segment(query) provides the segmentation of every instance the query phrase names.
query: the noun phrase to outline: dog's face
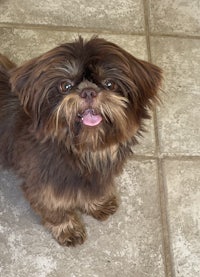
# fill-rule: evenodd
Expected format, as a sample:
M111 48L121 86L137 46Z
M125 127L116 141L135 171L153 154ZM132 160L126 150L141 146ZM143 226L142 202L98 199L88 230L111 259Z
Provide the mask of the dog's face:
M131 140L140 128L144 118L148 118L148 109L156 99L157 91L161 81L161 70L157 67L153 65L135 58L125 51L113 43L98 38L94 38L86 42L80 38L78 41L62 45L31 61L15 69L11 73L11 80L12 89L18 96L25 111L32 119L32 126L35 134L43 140L51 138L60 140L78 149L102 149L109 146L126 142Z

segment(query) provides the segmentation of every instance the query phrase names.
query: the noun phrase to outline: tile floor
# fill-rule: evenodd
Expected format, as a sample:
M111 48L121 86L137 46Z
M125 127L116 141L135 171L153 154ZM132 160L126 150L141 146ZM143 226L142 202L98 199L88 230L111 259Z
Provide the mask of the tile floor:
M137 277L200 277L200 76L200 0L183 1L179 0L121 0L100 1L72 0L43 1L35 0L1 0L0 5L0 52L10 57L19 64L26 60L50 49L62 42L71 40L79 34L88 37L97 34L119 44L139 58L150 60L164 69L165 79L162 96L164 104L156 109L152 121L148 123L149 132L135 149L135 154L127 164L122 175L117 180L122 203L118 212L105 223L100 223L89 217L84 217L88 233L88 239L84 245L73 249L60 247L42 227L37 216L31 211L19 188L20 181L12 173L0 170L0 276L5 277Z

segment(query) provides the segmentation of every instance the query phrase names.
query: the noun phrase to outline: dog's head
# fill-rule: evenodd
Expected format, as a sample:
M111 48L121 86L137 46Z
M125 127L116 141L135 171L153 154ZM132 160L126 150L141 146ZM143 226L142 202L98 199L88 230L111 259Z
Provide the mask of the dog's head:
M156 66L144 61L137 59L127 52L116 45L103 39L97 38L93 38L87 42L80 38L72 43L66 43L50 51L43 55L28 62L12 71L10 80L13 92L18 95L24 110L32 120L32 130L42 139L47 139L51 138L56 139L79 149L98 149L113 145L130 141L140 129L143 119L149 117L148 110L157 99L157 94L161 81L161 70Z

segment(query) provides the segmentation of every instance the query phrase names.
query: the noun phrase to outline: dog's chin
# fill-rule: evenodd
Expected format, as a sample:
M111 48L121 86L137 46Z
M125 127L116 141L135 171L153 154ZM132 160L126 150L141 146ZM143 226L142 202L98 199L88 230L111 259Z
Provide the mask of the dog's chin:
M93 151L97 150L100 148L107 147L105 146L109 143L106 141L106 125L108 125L108 123L102 115L93 109L89 108L84 111L83 112L78 114L78 122L76 123L76 127L74 128L74 132L75 136L74 137L73 144L77 149L81 150L85 150L90 149Z
M42 129L38 129L37 135L40 140L45 142L46 140L50 139L64 145L67 149L80 152L91 151L96 151L103 150L122 143L127 142L130 138L134 136L137 131L137 125L133 118L129 118L122 107L116 106L116 108L112 110L100 112L100 109L88 108L84 110L78 111L72 111L69 117L63 116L63 111L59 110L55 113L52 116L48 121L45 126L44 124ZM135 129L132 127L135 125Z
M117 127L114 123L110 122L101 115L95 115L95 120L92 115L91 119L87 118L84 118L79 121L75 123L74 129L71 133L69 142L69 135L62 139L66 146L82 152L87 151L96 151L103 150L112 146L127 141L127 133ZM88 117L91 115L87 115Z
M117 127L115 123L110 122L101 115L100 114L92 115L87 110L85 115L80 118L80 115L74 120L74 124L71 124L71 127L63 125L59 127L59 131L53 134L51 133L47 135L52 135L52 139L57 139L59 143L63 144L68 148L81 152L86 151L95 151L102 150L123 141L127 140L127 134L122 130Z

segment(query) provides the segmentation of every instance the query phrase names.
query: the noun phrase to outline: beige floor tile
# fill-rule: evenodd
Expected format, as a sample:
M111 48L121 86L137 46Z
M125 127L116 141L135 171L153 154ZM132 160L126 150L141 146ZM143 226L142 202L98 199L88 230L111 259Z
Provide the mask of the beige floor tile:
M39 219L33 214L18 188L16 179L9 172L1 171L0 178L1 185L0 190L1 199L0 204L1 213L0 230L0 244L1 250L4 254L0 262L1 272L2 276L6 277L27 276L36 277L40 276L95 277L119 277L123 276L130 277L134 276L141 277L164 277L162 241L159 205L159 195L156 177L156 164L151 160L142 162L130 160L127 164L123 174L117 178L118 185L121 197L121 205L117 213L106 222L100 223L88 216L83 217L86 223L88 234L88 239L84 245L74 249L64 248L58 245L44 229L39 223Z
M168 204L168 211L171 234L171 238L175 270L175 277L195 277L200 276L200 204L200 160L188 161L168 161L170 160L164 162L164 169L166 176L166 180Z
M9 0L1 2L0 15L0 22L6 22L39 24L87 28L93 28L102 29L131 32L144 32L143 1L139 0L131 1L133 0L112 0L108 2L107 0L96 1L78 0L69 1L61 0L54 1L54 0L41 1L29 0L30 1L22 0Z
M156 146L154 128L153 116L152 114L152 118L153 119L144 121L145 123L146 132L143 132L143 136L137 138L138 142L138 144L133 147L133 153L137 155L142 155L140 154L147 156L154 156L156 153Z
M180 0L169 0L165 1L161 0L149 0L150 11L151 17L150 16L151 32L172 34L181 33L179 34L196 35L200 35L200 4L199 0L184 1Z
M200 94L200 52L199 50L200 44L199 40L192 39L162 38L152 38L152 54L154 62L161 66L164 70L165 76L165 85L164 87L165 95L163 95L163 105L160 107L158 115L158 128L162 153L173 155L200 155Z
M115 43L122 47L137 57L143 59L147 60L146 48L146 44L145 37L141 36L121 35L119 36L111 34L94 33L80 32L52 31L48 30L42 30L38 29L36 30L8 28L0 28L0 35L1 38L0 43L0 51L6 55L13 58L16 63L21 63L26 60L39 55L59 45L59 44L74 40L80 35L88 39L92 37L93 35L97 35Z

